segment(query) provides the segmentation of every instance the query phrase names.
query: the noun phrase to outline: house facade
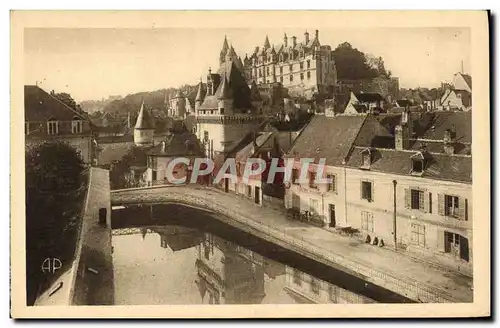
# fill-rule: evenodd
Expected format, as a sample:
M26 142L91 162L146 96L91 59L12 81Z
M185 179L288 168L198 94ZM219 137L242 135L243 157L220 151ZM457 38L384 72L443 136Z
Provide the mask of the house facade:
M188 165L179 163L172 168L172 177L175 179L181 179L186 178L186 182L190 180L193 165L195 159L203 156L203 152L195 135L187 131L181 131L173 133L165 138L158 144L147 151L147 167L145 175L146 185L169 184L175 183L167 177L167 168L170 162L175 159L181 157L188 158L190 161Z
M24 87L25 111L25 143L28 148L44 143L56 141L63 141L75 148L85 164L91 165L95 157L94 140L92 125L89 119L71 108L53 96L37 86L28 85Z
M295 142L287 156L296 159L292 179L285 196L285 207L302 212L307 211L317 216L325 228L343 229L347 228L365 242L381 247L389 247L412 252L458 268L466 273L472 271L472 158L470 152L470 114L448 112L419 114L404 112L396 118L397 122L392 132L373 115L357 116L314 117ZM296 180L301 173L300 158L313 158L316 164L321 157L327 160L323 175L332 181L327 184L315 184L315 177L320 174L315 164L309 166L306 183L301 184Z

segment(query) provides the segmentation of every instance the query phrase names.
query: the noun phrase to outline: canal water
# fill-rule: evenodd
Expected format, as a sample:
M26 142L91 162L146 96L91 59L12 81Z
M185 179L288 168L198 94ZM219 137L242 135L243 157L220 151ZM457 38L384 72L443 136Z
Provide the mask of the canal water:
M403 302L398 296L371 286L358 279L247 234L223 223L210 214L176 205L157 205L153 206L134 206L112 211L112 234L115 298L115 305L200 304L268 304L351 303Z

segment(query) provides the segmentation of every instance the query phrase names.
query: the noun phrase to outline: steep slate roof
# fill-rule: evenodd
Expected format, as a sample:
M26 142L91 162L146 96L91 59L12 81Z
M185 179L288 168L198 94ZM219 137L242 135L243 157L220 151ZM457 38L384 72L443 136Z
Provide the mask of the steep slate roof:
M468 156L437 154L428 154L426 167L421 177L440 180L456 181L467 183L472 183L472 158ZM414 151L373 148L371 150L372 158L372 162L370 166L370 171L380 172L399 175L411 175L411 171L412 163L410 157L418 152ZM347 166L355 168L361 167L362 163L362 157L361 152L365 147L355 147L350 157L347 162Z
M409 100L405 99L400 99L402 100L396 100L395 102L397 105L397 107L404 107L402 108L409 106L413 105L411 104L413 103Z
M146 109L143 102L140 109L138 117L136 122L135 129L154 129L154 122L148 109Z
M227 87L225 97L233 97L227 99L233 99L233 107L236 112L245 112L252 107L250 99L250 90L243 74L235 65L234 60L230 60L223 63L218 70L219 81L221 81L218 86L214 96L206 96L203 103L200 107L201 110L210 110L219 108L217 98L221 93L224 94L223 89ZM223 76L227 80L224 82Z
M472 78L471 76L467 74L459 73L467 84L472 91Z
M370 102L383 101L384 99L380 94L376 93L354 93L355 97L361 102Z
M161 156L171 157L178 156L196 156L203 155L203 152L198 140L194 134L188 132L184 133L175 133L171 135L165 139L165 151L162 150L163 145L161 141L157 146L150 149L147 153L148 155Z
M52 118L61 121L70 121L77 117L82 120L89 121L89 119L76 111L42 89L37 86L29 85L24 85L24 92L25 121L46 121Z
M326 158L326 165L342 165L343 160L347 157L351 148L354 143L363 124L367 116L338 116L332 117L318 116L314 116L294 142L286 157L291 158L297 157L304 158Z
M411 113L412 120L414 123L413 130L414 134L411 138L443 141L445 132L448 129L456 131L456 141L464 143L472 143L472 112L452 111L435 111L437 112ZM401 113L389 113L375 116L380 122L383 125L387 128L389 132L394 133L395 126L399 124L401 119Z
M448 129L456 131L456 142L472 143L472 112L452 111L440 111L438 112L427 112L422 114L418 113L412 113L412 119L415 123L413 130L415 133L414 138L428 139L433 140L443 140L445 132Z

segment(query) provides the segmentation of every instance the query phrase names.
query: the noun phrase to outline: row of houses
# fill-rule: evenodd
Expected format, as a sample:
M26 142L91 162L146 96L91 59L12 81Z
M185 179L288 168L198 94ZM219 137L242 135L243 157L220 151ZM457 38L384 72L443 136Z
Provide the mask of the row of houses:
M391 99L391 97L375 92L351 91L341 111L336 111L335 102L329 106L327 103L325 112L331 116L338 114L353 115L371 113L375 114L382 113L390 113L401 112L407 108L411 111L418 111L422 112L447 110L448 111L469 111L472 107L472 79L470 75L459 73L455 73L452 84L444 84L433 96L427 93L419 93L420 103L417 104L413 99Z

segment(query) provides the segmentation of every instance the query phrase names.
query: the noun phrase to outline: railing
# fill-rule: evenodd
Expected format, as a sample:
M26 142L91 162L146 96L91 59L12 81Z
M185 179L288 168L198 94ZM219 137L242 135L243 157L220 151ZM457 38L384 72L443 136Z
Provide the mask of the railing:
M262 233L277 240L279 243L291 245L302 251L320 258L334 264L351 270L360 275L365 279L402 294L409 298L423 302L445 302L472 301L465 296L464 299L458 299L445 290L433 287L409 277L399 277L391 272L376 270L351 258L346 257L338 254L332 254L332 250L310 242L302 237L289 235L284 228L282 231L278 230L279 226L272 226L246 217L247 213L242 213L223 204L218 204L218 197L210 198L210 200L205 199L202 195L194 195L190 193L186 193L184 188L179 188L178 192L156 195L149 195L148 203L160 203L163 201L172 201L194 207L199 207L202 209L208 209L221 214L229 221L239 224L243 223L245 226L256 230L256 234ZM195 189L201 189L205 192L225 194L216 189L208 187L199 187ZM138 201L132 197L127 201L125 196L121 203L133 203ZM407 295L408 293L412 293L413 297ZM271 211L282 214L282 213L269 209ZM238 208L237 202L235 207Z

